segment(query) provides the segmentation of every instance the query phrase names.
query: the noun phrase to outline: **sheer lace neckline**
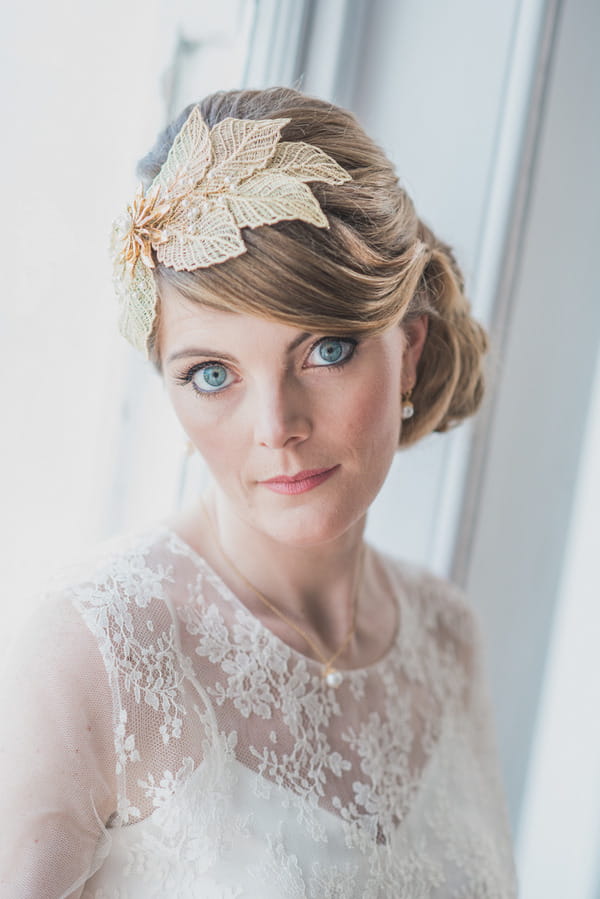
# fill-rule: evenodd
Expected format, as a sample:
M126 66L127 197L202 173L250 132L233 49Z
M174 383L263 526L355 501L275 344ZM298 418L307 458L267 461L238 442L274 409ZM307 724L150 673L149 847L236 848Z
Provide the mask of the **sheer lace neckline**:
M296 657L317 669L322 669L322 662L298 650L266 626L258 617L253 614L241 600L228 586L202 555L197 551L169 525L162 523L157 527L170 537L191 560L206 574L210 577L211 581L223 598L234 604L249 621L256 622L273 646L282 646ZM392 658L400 644L402 628L401 624L404 619L404 584L397 590L392 590L396 608L395 624L393 638L380 656L368 664L360 667L348 668L336 667L346 677L353 677L363 678L384 668ZM378 553L391 587L395 586L390 569L390 565L385 555ZM367 544L369 550L374 550Z

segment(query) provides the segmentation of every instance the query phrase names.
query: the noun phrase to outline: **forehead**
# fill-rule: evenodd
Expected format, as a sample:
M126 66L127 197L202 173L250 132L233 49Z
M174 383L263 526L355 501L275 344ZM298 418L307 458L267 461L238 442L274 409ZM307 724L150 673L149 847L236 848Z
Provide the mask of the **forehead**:
M253 315L217 308L187 298L169 284L161 289L161 302L159 344L161 358L168 362L169 357L189 347L225 348L223 344L232 344L254 342L273 346L282 343L288 344L296 339L304 338L309 330Z

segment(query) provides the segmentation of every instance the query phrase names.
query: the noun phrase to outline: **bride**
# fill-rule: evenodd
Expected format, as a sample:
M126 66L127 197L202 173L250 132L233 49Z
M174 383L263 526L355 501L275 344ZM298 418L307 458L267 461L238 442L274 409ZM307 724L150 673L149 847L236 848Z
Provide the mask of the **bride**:
M365 519L398 449L434 431L444 432L477 410L482 394L481 359L488 342L472 316L452 251L421 222L387 159L349 112L287 88L215 93L181 112L138 166L143 185L114 230L113 248L122 334L155 365L192 448L200 453L213 477L207 493L169 519L108 541L55 585L14 642L2 679L0 896L16 897L255 897L261 899L380 897L514 897L516 880L477 619L459 588L416 566L380 553L364 541ZM399 494L397 516L413 514Z

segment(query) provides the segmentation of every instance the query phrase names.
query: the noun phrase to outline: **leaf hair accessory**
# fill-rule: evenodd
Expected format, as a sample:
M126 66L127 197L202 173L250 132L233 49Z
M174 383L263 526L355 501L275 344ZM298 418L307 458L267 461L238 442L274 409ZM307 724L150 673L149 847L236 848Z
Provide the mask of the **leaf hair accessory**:
M164 164L146 192L140 184L132 203L113 225L111 245L114 267L114 284L120 304L119 329L122 335L148 358L147 339L154 321L157 296L152 270L155 266L152 250L160 262L178 271L209 267L247 252L240 230L296 218L322 228L330 227L326 217L306 182L317 181L338 185L352 178L334 159L317 147L303 142L282 142L279 132L291 119L250 120L227 118L209 129L196 105L175 138Z

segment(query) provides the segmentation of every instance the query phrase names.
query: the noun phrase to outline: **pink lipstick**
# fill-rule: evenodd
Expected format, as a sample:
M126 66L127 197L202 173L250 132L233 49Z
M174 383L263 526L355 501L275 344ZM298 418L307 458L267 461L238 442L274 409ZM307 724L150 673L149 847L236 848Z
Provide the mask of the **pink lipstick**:
M285 494L298 494L303 493L316 487L325 481L340 467L337 465L328 469L317 469L302 471L291 477L282 475L271 479L260 482L265 486L276 493Z

